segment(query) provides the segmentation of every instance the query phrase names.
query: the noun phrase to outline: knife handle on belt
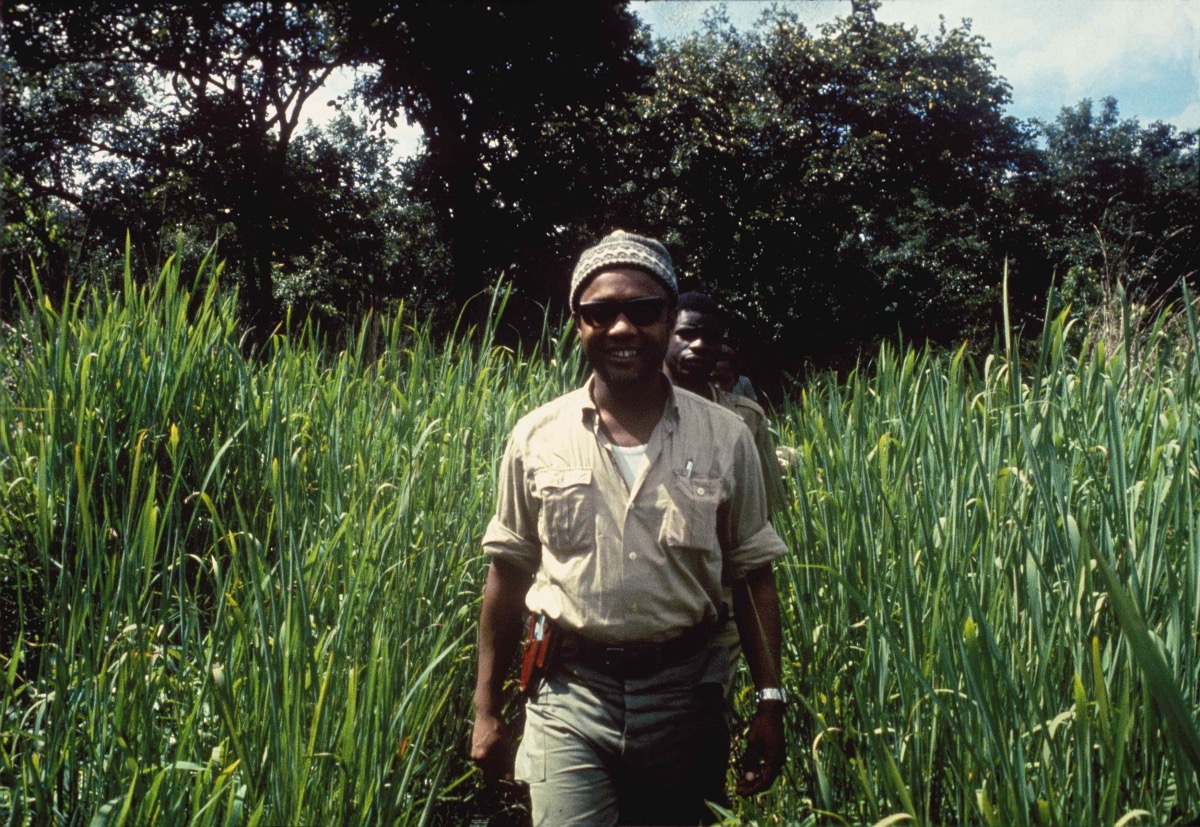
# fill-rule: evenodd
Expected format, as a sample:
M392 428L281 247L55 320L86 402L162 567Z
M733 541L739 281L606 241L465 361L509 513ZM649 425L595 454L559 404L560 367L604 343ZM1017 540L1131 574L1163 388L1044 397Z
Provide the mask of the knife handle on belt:
M544 614L534 614L529 619L523 655L520 682L520 691L524 694L531 694L535 691L553 663L553 654L558 642L558 635L556 627Z

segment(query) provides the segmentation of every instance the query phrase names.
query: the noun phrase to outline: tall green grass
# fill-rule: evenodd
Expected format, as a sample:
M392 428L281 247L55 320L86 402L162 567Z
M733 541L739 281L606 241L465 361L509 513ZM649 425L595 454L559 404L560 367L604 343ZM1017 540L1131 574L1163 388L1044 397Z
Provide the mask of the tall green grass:
M1165 316L1144 338L1151 346L1136 364L1090 340L1077 352L1070 351L1066 314L1048 323L1036 358L1027 363L998 354L974 369L963 352L943 357L883 347L870 366L837 383L826 378L809 383L780 419L781 439L799 449L787 535L796 554L785 572L790 613L789 660L815 726L799 763L806 770L792 775L794 801L810 795L819 818L856 824L894 818L926 824L1161 824L1192 821L1200 814L1200 744L1196 729L1200 675L1200 515L1194 497L1200 461L1195 320L1164 337Z
M138 286L128 275L121 293L74 295L60 308L41 298L27 310L5 352L0 471L6 594L27 601L20 638L5 640L0 705L0 807L18 822L235 824L413 823L440 813L448 822L469 809L464 723L473 679L472 630L484 565L477 546L490 509L496 451L519 414L569 385L578 365L560 350L524 355L489 345L490 329L443 344L396 318L374 319L344 351L324 353L311 336L273 339L265 359L246 361L239 353L233 298L219 293L208 262L187 290L174 260L155 284Z
M13 823L186 824L463 823L491 807L467 761L474 626L485 565L477 545L491 510L495 464L515 418L578 381L577 349L548 325L536 350L522 354L495 345L494 326L438 342L408 314L369 319L341 351L322 346L313 334L273 338L261 359L242 358L232 297L219 292L219 268L206 261L187 279L174 259L155 283L72 295L59 307L39 296L0 340L0 721L0 813ZM869 366L841 380L823 376L805 383L777 419L780 436L801 458L789 477L792 506L778 524L794 553L780 569L793 735L788 775L766 796L737 804L732 820L1035 824L1184 822L1200 815L1196 724L1200 665L1200 553L1193 496L1198 470L1196 325L1129 364L1131 348L1070 350L1066 317L1048 323L1037 358L1024 363L1001 352L976 368L967 357L883 348Z

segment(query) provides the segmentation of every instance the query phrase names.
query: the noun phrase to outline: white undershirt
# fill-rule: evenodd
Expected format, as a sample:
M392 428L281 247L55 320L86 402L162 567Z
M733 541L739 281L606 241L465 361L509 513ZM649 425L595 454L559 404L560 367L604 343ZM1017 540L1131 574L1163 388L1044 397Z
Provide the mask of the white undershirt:
M639 474L648 463L647 454L647 445L643 444L638 446L626 447L610 445L616 463L629 489L632 490Z

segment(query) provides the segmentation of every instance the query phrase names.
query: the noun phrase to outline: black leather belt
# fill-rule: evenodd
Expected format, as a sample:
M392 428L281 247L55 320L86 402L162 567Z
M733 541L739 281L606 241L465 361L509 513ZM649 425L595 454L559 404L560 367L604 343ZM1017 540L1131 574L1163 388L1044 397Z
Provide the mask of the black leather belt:
M706 648L712 639L715 629L712 624L703 624L692 628L672 639L658 643L615 645L592 641L574 632L564 630L561 653L564 659L578 662L618 679L647 677L663 669L680 662Z

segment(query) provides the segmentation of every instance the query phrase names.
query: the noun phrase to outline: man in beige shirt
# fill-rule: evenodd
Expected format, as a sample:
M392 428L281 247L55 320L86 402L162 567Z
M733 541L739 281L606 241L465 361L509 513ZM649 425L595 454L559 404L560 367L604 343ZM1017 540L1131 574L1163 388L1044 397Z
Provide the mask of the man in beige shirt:
M699 692L712 639L723 619L722 585L731 584L741 640L760 697L747 737L748 765L737 786L743 796L763 791L776 779L784 757L779 608L771 564L786 549L769 524L761 469L751 433L737 416L688 392L674 390L661 371L678 296L673 266L665 248L655 240L617 231L583 254L573 273L570 300L580 340L592 372L587 384L523 417L509 439L499 477L496 514L483 539L490 560L481 613L472 756L489 780L512 776L510 741L501 716L503 680L518 644L523 610L546 617L562 634L559 659L529 699L515 775L529 784L535 824L693 824L713 821L698 784L699 731L722 714L721 703Z

